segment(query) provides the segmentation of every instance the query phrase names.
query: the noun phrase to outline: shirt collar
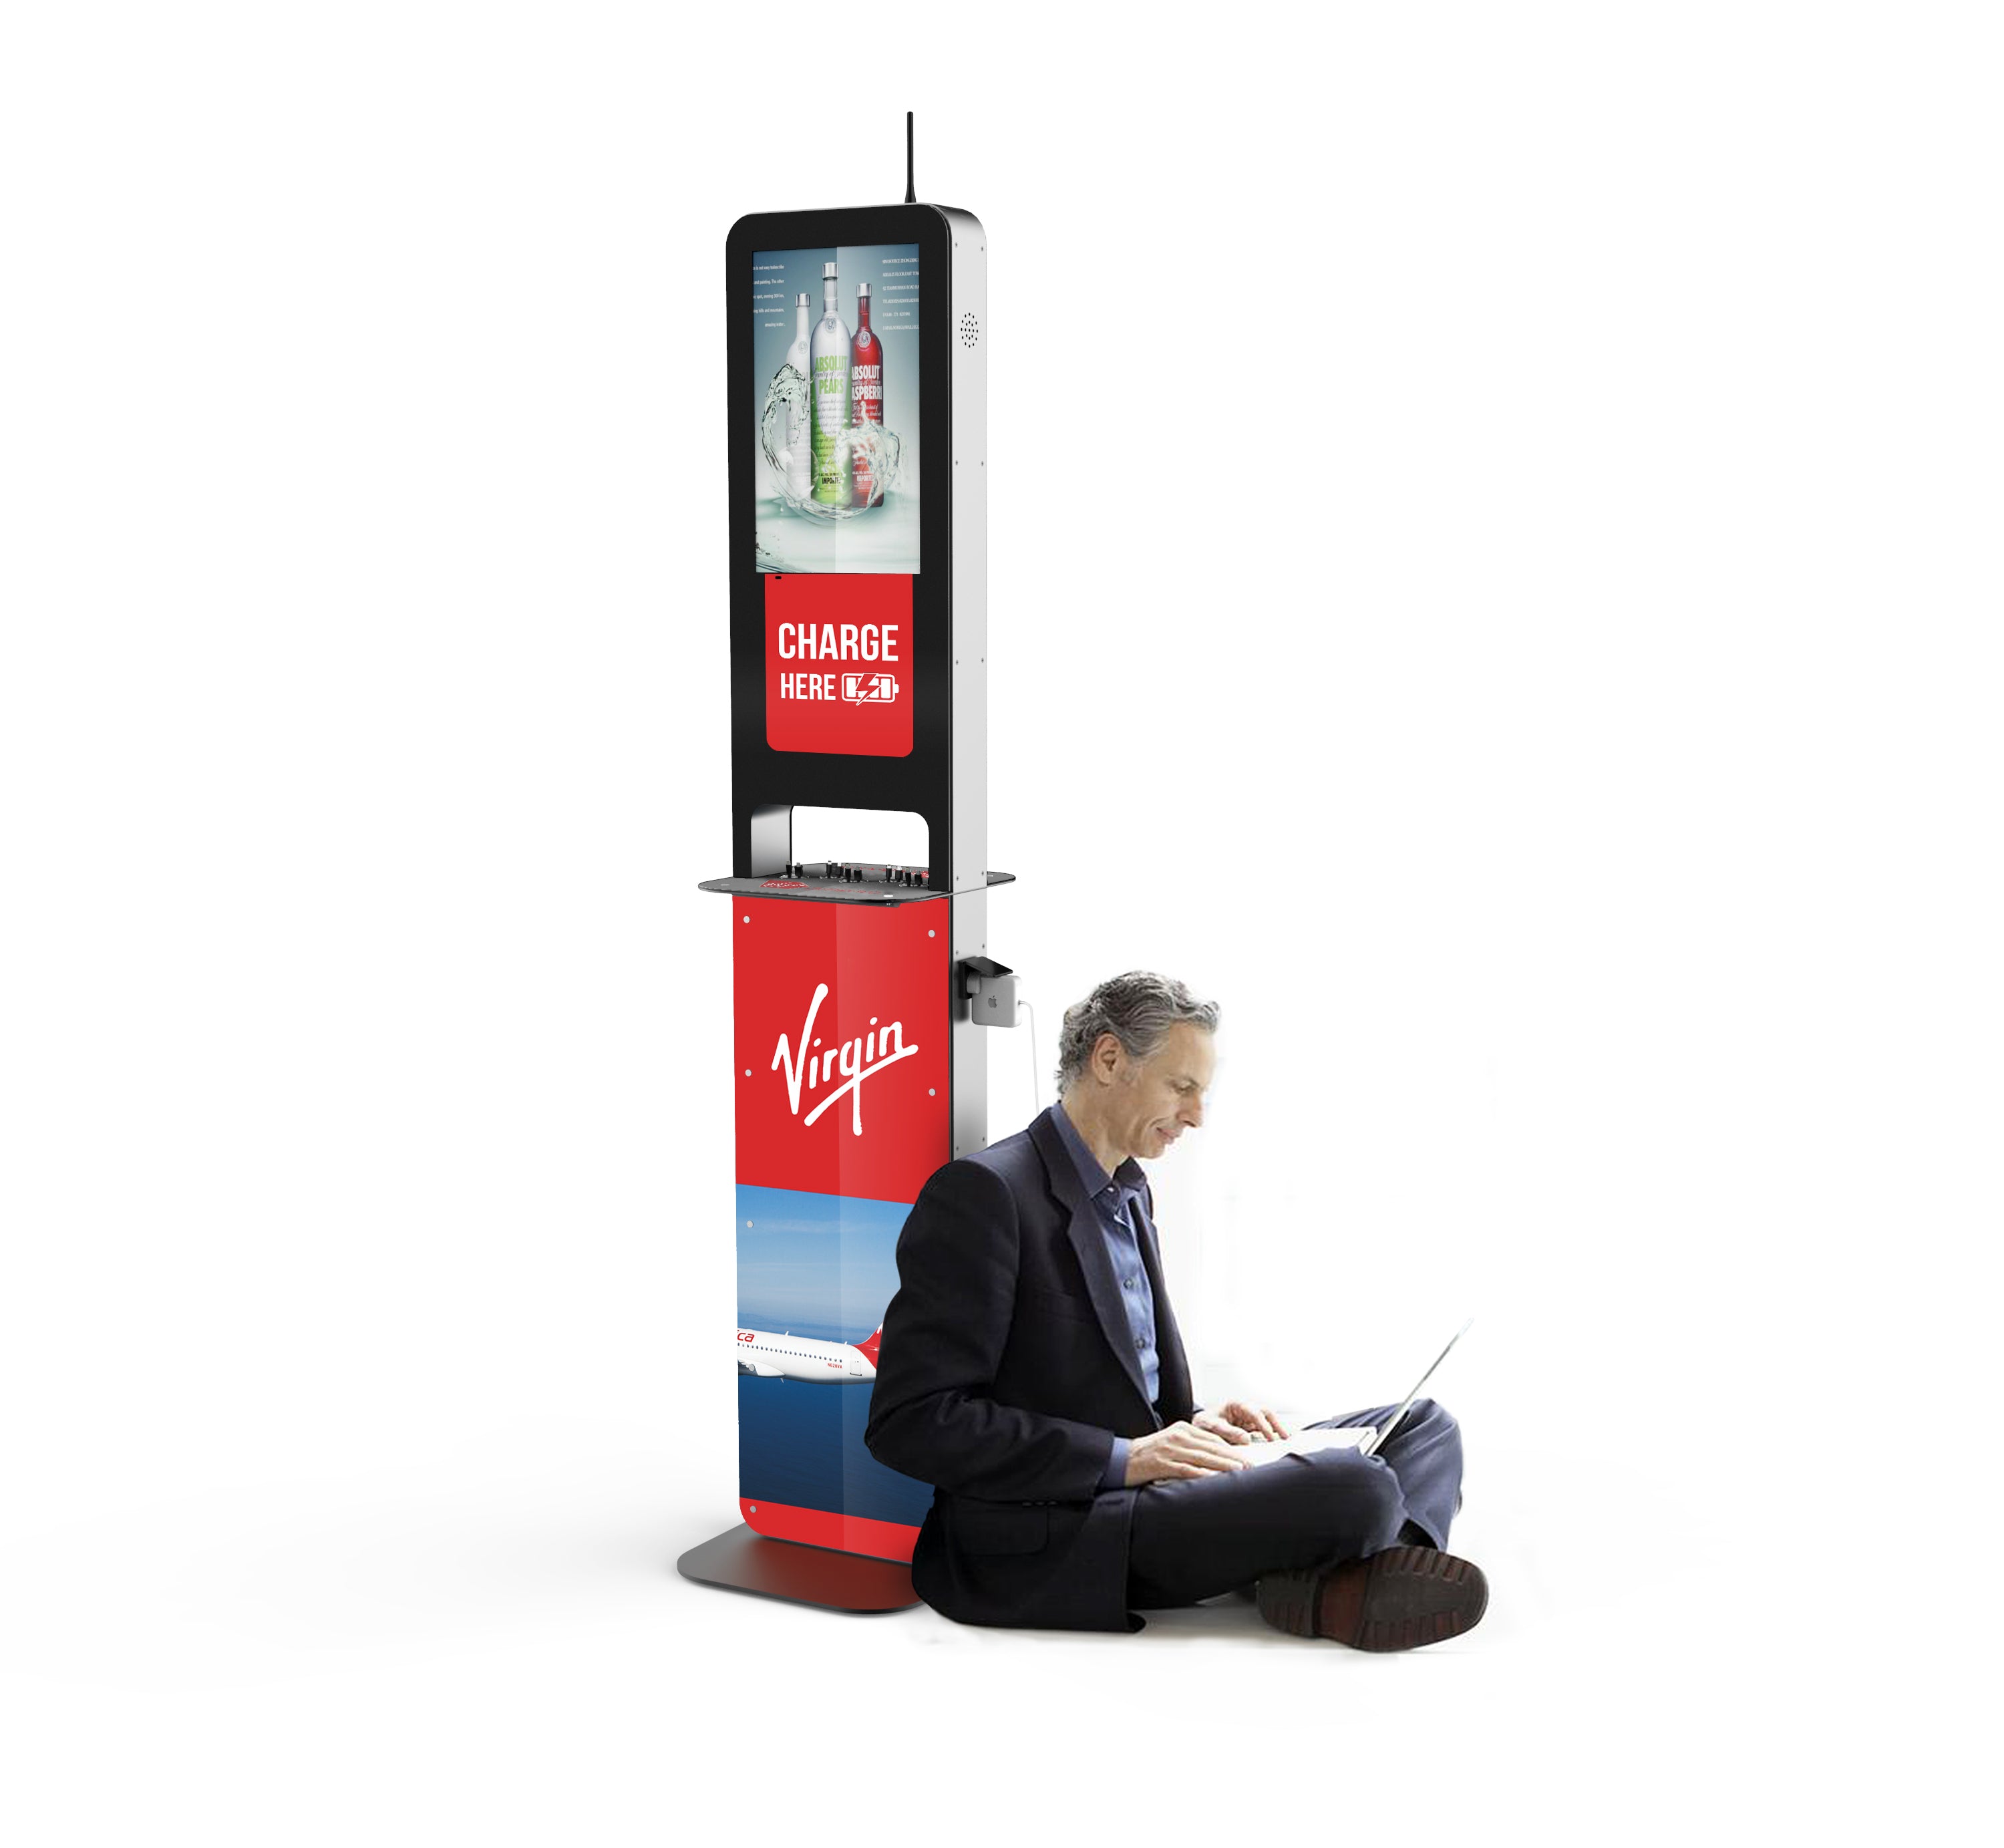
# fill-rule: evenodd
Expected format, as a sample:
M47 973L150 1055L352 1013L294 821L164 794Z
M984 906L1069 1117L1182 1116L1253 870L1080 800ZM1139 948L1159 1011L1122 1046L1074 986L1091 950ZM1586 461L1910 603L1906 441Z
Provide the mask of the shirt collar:
M1142 1191L1145 1177L1138 1163L1131 1156L1123 1160L1110 1176L1102 1167L1060 1102L1051 1106L1049 1114L1074 1162L1077 1173L1088 1198L1095 1198L1110 1187L1115 1189L1116 1211Z

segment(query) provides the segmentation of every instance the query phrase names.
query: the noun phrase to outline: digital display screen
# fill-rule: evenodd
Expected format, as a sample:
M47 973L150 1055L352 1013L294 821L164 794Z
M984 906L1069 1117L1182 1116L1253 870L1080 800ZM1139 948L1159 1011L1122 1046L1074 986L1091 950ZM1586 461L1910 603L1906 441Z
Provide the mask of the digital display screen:
M920 570L920 251L916 244L839 246L752 254L753 376L758 439L754 448L756 563L761 572L916 574Z

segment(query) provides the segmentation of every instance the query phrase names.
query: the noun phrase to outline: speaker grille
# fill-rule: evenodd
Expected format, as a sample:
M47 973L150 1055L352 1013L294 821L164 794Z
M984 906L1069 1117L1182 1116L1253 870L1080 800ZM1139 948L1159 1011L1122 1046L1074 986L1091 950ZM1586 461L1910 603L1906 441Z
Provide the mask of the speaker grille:
M959 324L960 338L964 347L971 350L978 344L979 338L979 326L977 318L972 311L963 312Z

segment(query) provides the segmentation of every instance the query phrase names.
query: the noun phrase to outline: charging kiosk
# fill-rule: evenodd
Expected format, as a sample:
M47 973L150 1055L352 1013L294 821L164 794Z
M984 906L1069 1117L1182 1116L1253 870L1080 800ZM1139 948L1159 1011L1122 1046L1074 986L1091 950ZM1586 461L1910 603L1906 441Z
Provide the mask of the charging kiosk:
M733 987L741 1524L681 1557L679 1570L700 1581L860 1611L911 1605L908 1563L930 1489L875 1463L862 1443L899 1229L929 1174L987 1141L984 1024L1014 1025L1013 977L986 956L989 871L986 825L986 237L971 214L912 201L899 205L745 216L727 239L732 871L701 886L727 899ZM796 849L794 811L809 806L848 843L806 861ZM877 843L895 817L923 824L923 855L885 856Z

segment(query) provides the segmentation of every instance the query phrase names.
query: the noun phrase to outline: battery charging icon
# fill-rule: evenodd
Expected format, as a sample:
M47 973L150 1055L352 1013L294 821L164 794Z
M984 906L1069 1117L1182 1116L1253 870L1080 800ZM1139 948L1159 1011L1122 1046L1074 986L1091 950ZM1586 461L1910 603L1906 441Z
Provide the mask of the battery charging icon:
M857 704L892 703L896 700L899 686L894 675L883 672L845 672L842 677L842 697L844 701Z

